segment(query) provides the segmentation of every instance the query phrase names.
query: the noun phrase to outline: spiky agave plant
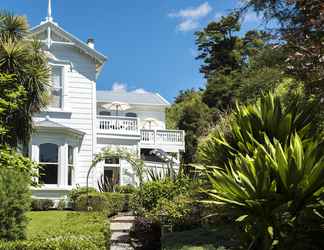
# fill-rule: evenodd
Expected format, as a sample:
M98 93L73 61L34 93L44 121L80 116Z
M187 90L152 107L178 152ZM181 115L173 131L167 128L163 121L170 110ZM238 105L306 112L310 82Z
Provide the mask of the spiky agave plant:
M321 236L323 220L322 212L323 208L324 168L324 145L323 137L315 136L310 133L310 115L301 110L293 114L288 112L282 117L279 103L275 104L271 95L261 100L262 105L251 105L248 109L242 108L238 109L230 125L231 141L224 137L214 137L214 145L221 148L229 157L218 165L220 167L204 167L200 168L207 176L210 188L205 190L209 197L206 202L225 205L229 214L236 216L238 222L242 224L249 237L249 242L245 248L261 250L276 249L320 249L324 243ZM289 125L272 123L271 116L278 122L282 119ZM272 107L267 114L265 108Z
M285 106L280 96L270 93L261 97L255 104L243 105L241 106L237 105L233 113L229 116L204 140L200 144L198 148L198 158L201 163L208 165L222 165L225 163L239 152L251 155L253 152L257 142L263 144L264 142L264 132L273 143L274 138L284 145L288 143L293 133L297 132L302 140L311 137L315 130L316 110L319 107L314 103L306 103L302 100L297 98L291 100L289 105Z

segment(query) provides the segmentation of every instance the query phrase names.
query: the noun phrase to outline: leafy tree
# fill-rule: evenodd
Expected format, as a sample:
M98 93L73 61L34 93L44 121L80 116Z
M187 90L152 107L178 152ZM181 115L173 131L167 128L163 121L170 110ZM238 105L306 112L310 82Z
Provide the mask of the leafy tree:
M195 156L199 138L203 135L207 134L212 122L212 113L208 106L202 102L201 92L199 91L189 90L187 91L180 92L179 96L176 98L176 102L167 110L167 125L172 128L177 129L185 130L186 134L185 139L186 146L186 150L183 155L183 159L184 163L190 163L195 161Z
M24 90L26 94L15 110L11 110L9 114L6 118L7 133L1 137L1 144L8 144L16 147L18 143L27 143L32 131L32 116L35 112L39 112L46 104L47 100L48 89L49 71L45 54L42 52L40 43L24 39L28 34L28 26L26 18L22 16L17 16L3 12L0 15L0 73L3 75L9 75L12 79L10 80L12 85L16 85L10 89L17 89L19 93ZM1 98L7 95L5 92L6 89L1 88L0 94Z
M288 1L284 0L248 0L242 10L244 11L251 8L264 16L267 21L275 20L278 26L274 31L279 35L276 39L280 39L283 47L285 48L288 55L288 71L307 83L306 90L311 94L315 94L323 97L324 93L323 89L324 73L324 63L323 59L324 53L323 38L324 40L324 25L323 10L324 6L322 0L292 0Z
M260 95L261 90L266 91L272 89L279 83L283 76L282 72L278 64L284 56L281 52L280 48L275 48L271 42L272 36L265 32L253 30L248 32L241 38L237 33L240 29L240 16L237 11L225 17L223 17L217 22L212 22L202 31L196 33L196 42L201 53L197 58L203 60L201 71L207 79L207 85L203 95L203 100L209 107L219 109L223 111L232 107L237 100L245 101L253 99Z

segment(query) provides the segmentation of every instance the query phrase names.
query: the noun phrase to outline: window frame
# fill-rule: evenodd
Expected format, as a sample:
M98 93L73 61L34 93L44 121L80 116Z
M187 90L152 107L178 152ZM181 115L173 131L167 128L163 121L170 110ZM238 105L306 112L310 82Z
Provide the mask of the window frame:
M51 92L53 88L52 83L52 68L55 67L61 68L61 88L60 86L61 92L61 103L60 107L53 107L49 102L48 106L48 110L51 111L64 111L65 109L65 98L66 78L65 80L66 73L65 66L64 64L50 63L49 62L50 70L50 77L51 85L50 92Z
M60 174L60 170L59 169L61 165L60 162L60 145L55 143L49 142L45 142L41 144L39 144L39 159L38 164L41 165L56 165L57 170L57 174L56 183L41 183L45 186L48 186L59 185ZM41 151L41 145L51 144L56 146L57 148L57 162L46 162L40 161ZM40 180L40 177L38 177L38 184Z
M70 144L68 144L67 149L67 186L69 186L70 187L74 185L75 178L75 174L76 158L76 147ZM69 158L69 148L71 149L72 159L72 163L70 163ZM70 185L69 182L69 178L71 178L70 181ZM71 168L71 173L70 171Z

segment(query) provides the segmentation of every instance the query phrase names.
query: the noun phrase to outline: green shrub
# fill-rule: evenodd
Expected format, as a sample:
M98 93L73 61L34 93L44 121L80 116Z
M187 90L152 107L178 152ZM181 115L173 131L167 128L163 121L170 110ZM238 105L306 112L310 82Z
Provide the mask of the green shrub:
M94 192L87 194L82 194L77 198L75 203L74 206L75 210L80 211L89 211L87 210L94 211L103 211L107 209L108 208L108 204L106 196L102 193Z
M129 202L130 196L129 194L115 193L104 193L105 196L107 200L108 208L108 216L111 216L116 214L120 212L125 212L129 211Z
M164 179L166 180L158 181L152 181L144 183L142 187L142 190L138 190L135 194L134 198L132 201L132 207L135 211L139 211L140 206L146 210L151 210L156 207L157 203L160 198L172 199L177 188L176 184L172 181L168 179Z
M129 184L127 185L118 185L115 187L116 191L116 192L120 193L131 194L135 193L137 190L138 189L134 186Z
M83 194L77 198L75 205L75 209L78 211L89 211L87 210L96 211L104 211L109 216L111 216L121 212L129 211L129 194L113 193L100 193L96 192L96 193Z
M0 250L82 250L86 249L89 250L106 249L104 248L100 248L90 241L86 239L80 237L80 238L75 237L75 238L70 237L68 238L63 238L40 240L17 241L13 242L0 242Z
M155 221L157 221L163 225L164 224L172 225L174 231L179 231L177 230L187 229L200 223L200 218L199 213L197 214L195 213L194 204L193 200L188 197L184 195L180 195L171 200L164 198L159 199L155 208L145 215Z
M73 189L69 192L68 197L70 200L72 204L72 208L74 208L74 204L75 204L79 196L80 196L84 194L91 193L95 193L98 191L95 188L91 187L79 187L79 186Z
M31 210L34 211L47 211L54 206L54 202L52 200L48 199L33 199L31 205Z
M149 211L153 209L157 206L158 201L163 198L171 200L176 196L181 194L185 194L194 193L196 182L184 176L180 176L174 180L167 178L160 180L150 181L143 184L142 189L138 189L132 197L130 204L131 208L138 214L142 214L145 211Z
M5 240L16 240L25 238L25 229L27 221L24 213L30 209L31 193L29 188L32 183L32 177L34 174L35 165L28 159L19 154L15 151L4 148L0 148L0 239Z

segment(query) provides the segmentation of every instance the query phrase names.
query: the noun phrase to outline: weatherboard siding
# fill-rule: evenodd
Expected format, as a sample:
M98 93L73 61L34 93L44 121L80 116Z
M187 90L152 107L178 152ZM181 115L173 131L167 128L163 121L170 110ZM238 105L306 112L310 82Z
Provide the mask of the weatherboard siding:
M85 132L76 158L75 169L74 184L76 185L85 186L87 173L93 159L94 149L95 132L93 128L93 122L96 112L94 105L95 101L94 98L96 89L95 86L96 73L95 64L88 56L81 53L73 47L53 46L50 52L57 58L61 60L67 60L71 62L71 65L66 65L65 67L63 87L65 96L64 97L65 111L69 111L71 115L65 118L61 118L60 112L54 113L45 113L40 117L35 120L42 120L46 115L50 115L50 119L53 121L80 131ZM92 175L90 181L90 185L94 185L95 181Z

